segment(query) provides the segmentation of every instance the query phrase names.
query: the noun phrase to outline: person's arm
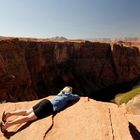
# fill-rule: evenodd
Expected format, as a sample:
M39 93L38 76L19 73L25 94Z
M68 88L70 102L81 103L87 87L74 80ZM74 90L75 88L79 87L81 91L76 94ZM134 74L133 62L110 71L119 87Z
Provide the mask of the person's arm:
M79 100L80 98L80 96L76 94L71 94L71 98L70 99L71 101L75 100Z
M64 93L62 90L61 92L56 95L63 95Z

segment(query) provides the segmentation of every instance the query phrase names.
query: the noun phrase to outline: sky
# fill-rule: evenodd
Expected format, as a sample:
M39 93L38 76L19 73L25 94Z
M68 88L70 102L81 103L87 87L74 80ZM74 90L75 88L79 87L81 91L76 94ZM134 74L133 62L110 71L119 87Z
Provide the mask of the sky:
M70 39L93 38L103 38L126 37L140 37L140 0L0 0L0 36L25 37L30 37L45 38L57 36L63 36Z

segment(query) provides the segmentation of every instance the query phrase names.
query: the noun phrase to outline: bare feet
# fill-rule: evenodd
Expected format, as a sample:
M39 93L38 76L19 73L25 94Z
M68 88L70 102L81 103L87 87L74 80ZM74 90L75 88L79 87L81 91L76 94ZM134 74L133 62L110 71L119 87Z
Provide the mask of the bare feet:
M10 115L11 114L7 112L6 114L5 110L2 115L2 121L5 123L7 119Z
M5 124L6 120L6 115L5 110L2 115L2 120Z
M1 122L0 125L1 131L2 133L6 133L7 131L4 124Z

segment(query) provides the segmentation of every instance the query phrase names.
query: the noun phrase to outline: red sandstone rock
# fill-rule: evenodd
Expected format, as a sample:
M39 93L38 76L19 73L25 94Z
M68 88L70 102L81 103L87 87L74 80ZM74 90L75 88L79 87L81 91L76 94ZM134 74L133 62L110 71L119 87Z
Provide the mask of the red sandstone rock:
M37 140L71 140L133 140L132 135L131 137L129 126L129 121L139 129L139 122L140 116L136 116L132 114L126 114L125 106L123 107L118 107L117 105L110 103L105 103L96 101L91 99L87 100L88 98L81 97L81 99L75 104L69 107L55 115L53 119L52 116L47 117L41 120L33 122L27 127L21 131L12 135L9 140L26 140L30 139ZM25 109L29 108L38 102L38 100L35 101L14 103L9 103L1 104L0 107L1 112L5 110L11 111L12 110L21 109ZM16 126L12 127L8 130L14 132L21 128L21 126ZM0 139L4 139L4 135L0 132ZM51 130L49 128L52 126ZM48 97L51 98L53 97Z
M113 57L115 65L116 72L119 78L117 78L121 81L130 81L138 77L139 73L140 59L140 53L138 49L139 48L133 47L128 48L130 47L125 47L117 45L114 45L113 50Z
M0 100L12 101L16 101L31 100L41 98L51 94L55 94L62 88L66 85L70 85L77 89L80 95L87 95L92 96L93 92L106 87L117 84L130 81L136 79L140 74L140 54L138 48L132 48L114 45L113 50L111 50L110 44L104 43L95 43L87 41L85 42L72 42L68 41L64 42L57 42L41 40L31 39L13 39L8 38L6 39L0 40L0 75L14 75L16 80L14 84L2 83L7 87L11 88L4 88L0 87Z

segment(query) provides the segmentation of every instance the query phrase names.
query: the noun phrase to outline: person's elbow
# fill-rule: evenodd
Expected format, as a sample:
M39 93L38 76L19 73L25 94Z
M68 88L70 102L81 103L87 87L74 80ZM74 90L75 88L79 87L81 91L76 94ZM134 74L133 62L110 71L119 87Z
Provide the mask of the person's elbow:
M80 96L78 95L74 95L74 100L79 100L80 98Z

